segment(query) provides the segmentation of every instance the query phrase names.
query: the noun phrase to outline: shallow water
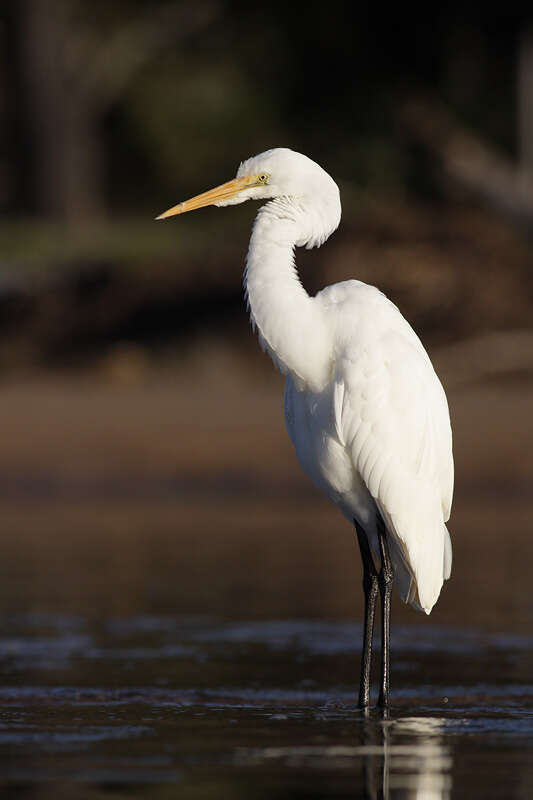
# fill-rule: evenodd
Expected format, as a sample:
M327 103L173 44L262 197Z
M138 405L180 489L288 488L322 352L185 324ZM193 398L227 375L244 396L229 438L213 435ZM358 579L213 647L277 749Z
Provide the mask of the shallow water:
M95 623L83 617L24 613L0 620L1 719L0 724L0 766L3 796L28 789L33 797L101 797L114 796L231 798L354 797L450 798L463 797L531 798L533 791L533 766L530 756L533 740L533 637L439 627L397 626L393 636L393 706L387 719L374 709L366 716L354 706L359 661L360 625L347 622L299 620L245 621L147 616L112 618Z
M346 620L362 620L361 564L353 530L301 474L284 431L280 407L283 389L269 380L229 380L164 382L125 388L47 379L5 390L0 473L2 557L0 565L0 797L97 799L136 797L247 800L251 798L529 798L533 796L533 609L530 590L533 583L531 470L533 385L468 387L453 397L458 487L452 521L455 569L429 619L393 599L392 709L386 720L374 710L366 717L354 707L359 673L360 625Z

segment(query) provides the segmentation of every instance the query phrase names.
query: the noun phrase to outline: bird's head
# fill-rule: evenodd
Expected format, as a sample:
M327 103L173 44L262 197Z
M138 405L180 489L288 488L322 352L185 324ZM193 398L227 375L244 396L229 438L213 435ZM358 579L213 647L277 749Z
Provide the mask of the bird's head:
M304 155L286 148L275 148L248 159L240 164L235 178L206 192L195 196L170 208L155 219L160 220L210 205L225 206L238 204L251 199L260 200L266 199L285 198L297 204L306 210L321 210L331 221L329 233L337 227L340 220L340 204L338 187L331 177L316 163ZM321 241L313 242L319 244L325 237L320 237Z

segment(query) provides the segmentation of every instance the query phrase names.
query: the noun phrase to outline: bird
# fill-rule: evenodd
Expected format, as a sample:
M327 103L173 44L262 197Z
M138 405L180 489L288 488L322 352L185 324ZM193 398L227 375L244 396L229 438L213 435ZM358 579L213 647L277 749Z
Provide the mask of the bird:
M320 165L301 153L282 147L271 149L241 162L234 179L173 206L155 218L161 220L210 205L224 207L252 200L266 201L259 209L253 225L244 272L245 295L253 328L257 331L260 344L286 378L284 404L286 427L302 469L354 526L362 559L364 610L358 707L367 710L370 703L370 675L375 612L379 592L381 612L381 673L377 706L387 710L390 696L390 613L393 582L405 602L429 615L438 598L444 581L451 576L452 547L447 525L451 510L454 476L451 423L446 395L423 344L397 307L377 288L352 278L326 287L311 297L302 285L295 261L295 249L320 247L339 226L341 218L340 190L334 180Z

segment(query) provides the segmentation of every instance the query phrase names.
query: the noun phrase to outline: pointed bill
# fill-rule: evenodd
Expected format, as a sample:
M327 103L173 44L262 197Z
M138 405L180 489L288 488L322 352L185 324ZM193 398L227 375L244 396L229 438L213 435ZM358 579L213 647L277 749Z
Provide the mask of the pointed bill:
M255 175L248 175L231 180L221 185L195 196L172 207L155 218L157 220L161 220L176 215L181 214L226 200L230 199L244 189L254 185L260 185Z

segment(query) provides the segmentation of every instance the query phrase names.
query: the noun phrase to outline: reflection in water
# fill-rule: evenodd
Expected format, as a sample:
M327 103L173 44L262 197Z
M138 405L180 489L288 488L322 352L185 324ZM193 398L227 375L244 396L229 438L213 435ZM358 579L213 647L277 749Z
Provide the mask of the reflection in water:
M357 729L360 735L358 744L352 737L352 744L287 744L254 748L237 748L234 764L248 768L269 766L276 762L285 768L297 770L303 775L329 775L329 782L350 773L360 774L364 800L386 800L400 797L409 800L448 800L451 796L451 778L452 760L451 751L445 740L445 721L428 717L408 717L392 719L379 718L368 713L362 720L357 713ZM347 713L353 721L353 710Z
M533 737L532 636L489 635L481 632L402 628L396 631L395 667L404 678L388 718L372 710L366 715L355 709L352 677L359 670L358 628L351 623L303 620L220 622L198 618L140 617L91 622L83 618L34 615L0 617L0 797L6 796L6 781L49 787L51 779L68 782L67 796L80 797L79 782L92 785L90 798L109 798L110 784L128 785L123 796L138 795L155 800L162 797L159 786L179 782L179 796L223 797L232 800L258 796L284 800L288 797L447 800L452 796L452 751L454 792L466 797L493 797L495 786L513 787L506 796L533 797L529 754ZM424 671L415 671L412 652L423 653ZM36 791L40 798L58 796L44 788Z
M444 743L441 735L442 723L439 719L426 717L412 717L377 720L368 717L363 724L362 731L363 781L366 800L385 800L398 792L410 800L448 800L451 796L451 774L452 759L450 750Z

